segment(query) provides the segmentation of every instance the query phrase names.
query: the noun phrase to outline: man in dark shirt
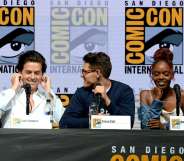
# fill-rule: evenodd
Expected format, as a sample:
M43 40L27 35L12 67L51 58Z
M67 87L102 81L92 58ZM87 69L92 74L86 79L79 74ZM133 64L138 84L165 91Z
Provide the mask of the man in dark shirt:
M135 110L135 104L133 90L127 85L123 83L114 80L110 80L109 77L111 73L112 66L109 56L102 52L95 53L89 53L84 56L83 59L84 62L82 72L83 83L83 87L77 89L71 100L70 105L65 111L60 121L60 128L89 128L89 107L91 103L95 98L99 97L100 99L98 106L99 112L103 111L104 114L117 115L127 115L131 116L131 127L133 127Z

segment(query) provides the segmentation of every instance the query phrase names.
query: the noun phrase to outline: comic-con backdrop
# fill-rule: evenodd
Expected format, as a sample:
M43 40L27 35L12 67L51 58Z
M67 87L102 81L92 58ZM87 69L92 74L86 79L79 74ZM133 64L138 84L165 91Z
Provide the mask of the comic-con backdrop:
M168 47L174 52L175 76L172 85L177 83L184 87L183 74L183 8L184 4L183 0L173 0L169 1L163 0L154 0L150 1L144 0L44 0L44 2L41 0L0 0L0 90L10 87L10 76L15 70L15 66L17 62L17 58L26 50L34 49L42 53L46 58L48 66L47 73L52 79L52 87L55 93L57 93L62 100L64 105L67 106L72 95L78 87L82 86L82 80L80 76L82 65L82 58L87 52L102 51L107 53L111 58L113 66L112 73L110 78L129 84L134 90L136 101L136 107L139 107L139 91L142 89L152 88L153 84L149 75L152 58L154 51L162 47ZM133 128L139 128L139 123L136 116L136 122Z

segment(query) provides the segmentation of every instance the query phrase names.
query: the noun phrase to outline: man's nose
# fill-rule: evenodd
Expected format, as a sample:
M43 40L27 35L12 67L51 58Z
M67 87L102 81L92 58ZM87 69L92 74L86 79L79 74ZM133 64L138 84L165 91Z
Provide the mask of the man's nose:
M33 72L31 75L31 79L35 79L35 74Z

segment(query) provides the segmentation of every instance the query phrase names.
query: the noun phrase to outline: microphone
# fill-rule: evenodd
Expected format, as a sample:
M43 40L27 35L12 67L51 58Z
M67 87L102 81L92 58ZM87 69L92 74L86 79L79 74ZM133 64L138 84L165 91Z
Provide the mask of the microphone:
M28 93L30 96L31 92L31 85L27 83L23 85L22 88L24 88L27 95Z
M176 113L178 117L180 112L179 108L180 104L181 96L180 86L177 84L176 83L173 87L174 90L176 95Z
M94 96L89 106L89 116L93 115L97 115L99 112L99 107L101 98L101 94L100 93L96 93L95 95L94 93ZM93 89L97 87L95 86L98 86L102 84L98 83L94 85Z
M30 99L31 89L31 85L27 83L25 84L21 87L25 89L26 97L26 115L29 115L29 105L30 101L29 103Z
M98 107L100 105L101 99L101 93L97 93L96 92L95 97ZM101 84L100 83L96 83L96 86L101 86ZM95 88L96 88L96 87L95 86Z

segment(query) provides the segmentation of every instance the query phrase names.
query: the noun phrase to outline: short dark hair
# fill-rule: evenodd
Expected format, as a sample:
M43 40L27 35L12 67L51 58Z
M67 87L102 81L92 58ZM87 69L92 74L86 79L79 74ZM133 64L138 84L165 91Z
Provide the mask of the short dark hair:
M91 53L87 53L83 58L83 61L90 64L90 68L93 69L100 69L100 70L102 74L105 78L109 78L110 74L111 74L112 66L110 59L110 57L106 54L103 52L89 52Z
M45 58L38 52L34 50L30 50L25 52L19 56L18 62L16 66L16 68L18 71L18 72L23 70L24 66L27 62L33 62L40 63L42 66L42 73L45 73L46 71L47 66L46 63Z

